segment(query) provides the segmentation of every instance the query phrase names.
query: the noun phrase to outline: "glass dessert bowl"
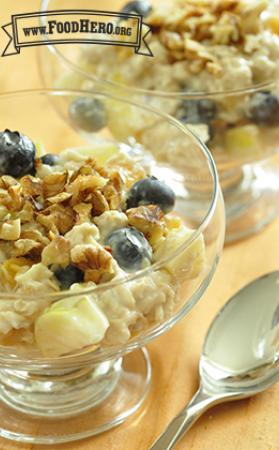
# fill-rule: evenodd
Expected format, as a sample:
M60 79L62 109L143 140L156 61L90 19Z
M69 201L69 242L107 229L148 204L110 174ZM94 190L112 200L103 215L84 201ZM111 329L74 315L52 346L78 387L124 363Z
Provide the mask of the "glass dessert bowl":
M220 183L223 189L226 208L226 242L232 242L260 230L277 216L279 211L279 172L271 157L278 152L279 122L279 92L278 87L279 63L279 38L278 5L274 2L253 2L237 0L210 2L196 0L167 2L143 1L126 3L120 1L112 6L115 11L134 12L144 15L144 22L150 26L152 31L148 44L154 55L154 59L135 54L133 49L111 46L92 45L50 46L40 50L40 68L46 85L64 86L91 90L96 84L102 90L129 96L166 112L192 128L209 147L218 168ZM177 154L164 153L156 157L178 166L185 163ZM58 0L43 0L42 10L58 8ZM138 129L140 125L132 116L123 114L128 127ZM90 8L88 0L80 3L80 8ZM119 127L114 127L112 131L118 136ZM69 1L67 7L74 7L74 2Z
M22 442L51 444L77 440L102 432L121 423L140 407L148 391L151 375L151 368L148 353L144 345L168 330L196 304L209 284L218 262L224 239L224 207L214 163L205 145L175 119L144 106L104 94L74 90L34 90L0 95L0 109L3 129L0 133L0 214L0 258L0 365L0 436ZM124 104L133 113L147 120L149 137L156 144L158 126L163 125L170 138L164 141L164 147L180 148L189 162L187 173L155 159L143 140L129 129L118 141L103 123L104 114L110 121L110 106L123 109ZM84 115L84 98L98 109L96 114ZM78 133L69 127L69 120Z

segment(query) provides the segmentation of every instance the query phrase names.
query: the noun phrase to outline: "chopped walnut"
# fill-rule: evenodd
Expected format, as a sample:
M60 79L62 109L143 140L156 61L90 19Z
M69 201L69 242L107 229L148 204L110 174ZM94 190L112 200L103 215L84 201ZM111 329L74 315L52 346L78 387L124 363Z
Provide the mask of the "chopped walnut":
M135 182L145 177L146 176L146 172L143 166L123 153L111 158L108 164L109 166L113 167L113 171L116 172L115 168L116 169L123 185L127 188L131 187Z
M20 219L16 219L14 220L9 220L6 222L0 225L0 239L6 240L9 241L14 241L18 239L19 239L21 231L21 224Z
M72 198L72 194L65 192L63 192L47 199L48 202L52 204L63 203L71 199Z
M182 36L179 33L165 30L162 30L160 34L160 39L162 43L163 43L165 47L171 50L179 51L183 51L184 49L184 44Z
M118 171L112 171L109 176L109 180L105 186L103 187L102 191L108 203L111 210L116 210L121 208L124 182L121 176Z
M49 239L44 235L42 233L39 229L22 229L20 237L22 239L31 239L39 243L43 244L43 246L45 246L49 244Z
M0 205L0 222L5 221L10 219L11 215L9 211L4 205Z
M267 0L259 0L255 2L243 0L177 0L154 9L147 19L148 25L152 27L153 35L157 35L160 42L168 52L170 61L179 61L185 59L189 62L189 71L195 74L205 70L217 77L223 72L222 65L214 56L210 46L225 45L242 46L247 34L256 34L260 32L261 26L261 13L267 8Z
M18 185L19 184L17 180L11 176L7 175L4 175L0 177L0 188L8 190L9 187Z
M156 245L161 239L164 235L166 228L164 220L164 216L162 210L158 206L154 205L149 205L147 206L140 206L136 208L129 209L126 213L128 218L128 223L143 233L147 239L148 239L152 246L156 246Z
M205 60L193 60L189 65L189 69L191 73L196 74L200 73L204 68L206 65L206 64Z
M212 40L213 44L222 45L228 45L234 42L236 43L240 41L240 19L236 15L229 12L227 12L222 15L222 17L216 25L212 25L211 29L212 35Z
M95 160L88 158L82 166L71 175L70 179L70 183L74 182L78 176L82 175L86 176L87 175L100 175L105 178L107 177L107 173L105 169L103 168L98 168L97 164Z
M103 189L103 194L109 206L109 209L114 210L120 209L122 201L122 197L120 192L118 192L112 184L108 183Z
M93 217L98 216L105 212L105 211L109 211L109 204L104 195L103 193L99 191L95 191L92 195L92 213Z
M16 179L7 175L3 175L5 176L0 177L0 201L1 205L5 206L11 211L17 211L21 209L24 201L23 196L22 186L18 183Z
M71 207L64 206L60 204L56 204L50 206L40 213L37 214L36 220L48 230L53 232L58 235L59 233L64 234L71 230L75 223L75 213Z
M85 222L91 222L91 218L92 204L88 203L82 203L75 205L73 208L77 215L76 220L76 225L81 224Z
M22 210L18 212L18 216L20 219L22 224L29 223L30 223L34 220L35 214L33 201L25 199Z
M43 249L43 247L42 243L36 241L31 239L18 239L14 244L14 249L12 253L12 256L17 257L25 256L33 260L39 260Z
M21 210L24 204L24 199L23 195L22 188L18 183L17 185L13 185L8 188L8 192L10 196L11 200L9 207L10 210L17 211Z
M57 264L66 267L70 262L70 242L62 236L56 236L44 249L42 253L42 263L48 266L53 264Z
M109 176L110 181L109 182L113 185L117 192L121 193L125 184L124 180L119 171L115 171L115 170L111 172Z
M212 62L208 62L207 61L206 66L207 71L217 77L220 75L222 75L223 71L220 65L216 63Z
M235 11L240 4L240 0L217 0L213 6L213 10L216 15L220 15L224 12L229 11Z
M91 196L95 191L104 187L107 182L106 178L100 177L98 173L97 175L80 175L72 182L71 182L67 188L67 192L72 193L71 205L75 205L78 203L88 200L90 200Z
M10 211L16 211L21 209L23 204L23 194L21 186L16 179L10 176L5 175L0 178L0 198L1 204L6 206Z
M1 205L6 206L8 209L11 204L11 198L7 190L2 188L0 188L0 201Z
M260 21L259 19L262 12L267 8L268 4L269 3L265 0L262 0L255 2L247 4L247 5L241 13L241 29L242 33L246 34L248 33L252 34L256 34L260 32Z
M113 266L113 259L110 253L100 246L84 245L80 245L71 250L71 257L72 263L85 273L85 282L92 281L97 284L111 280L115 274Z
M41 179L36 178L29 175L28 175L21 178L20 183L22 187L23 193L27 196L35 197L40 196L43 194L43 184Z
M185 56L186 56L188 60L192 60L195 61L200 60L204 62L215 62L215 57L210 54L206 47L199 43L186 37L184 41L184 48Z
M69 172L65 171L62 173L53 173L47 176L43 179L43 193L45 197L51 197L55 196L63 191L66 185L68 178L68 173Z
M52 215L39 214L38 215L36 218L37 222L41 225L50 233L50 232L55 236L59 235L59 233L58 229L51 216Z

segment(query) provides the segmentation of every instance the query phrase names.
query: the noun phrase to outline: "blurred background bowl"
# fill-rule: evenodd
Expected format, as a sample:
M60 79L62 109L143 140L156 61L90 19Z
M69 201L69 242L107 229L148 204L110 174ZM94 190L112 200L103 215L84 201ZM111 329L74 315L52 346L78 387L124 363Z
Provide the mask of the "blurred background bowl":
M178 83L177 66L162 63L158 41L149 36L149 45L154 54L154 58L134 54L134 49L119 47L84 44L41 47L39 53L39 63L42 76L46 86L78 88L88 90L92 89L96 86L101 90L134 98L138 101L150 105L175 117L188 126L207 144L217 165L220 181L224 194L226 210L226 242L232 242L258 231L275 218L279 212L279 169L271 157L279 151L279 92L277 80L278 70L278 59L274 54L275 61L271 68L265 64L263 71L260 59L254 61L254 79L239 57L227 61L225 79L214 78L199 73L190 80L193 85L180 79ZM43 0L41 10L49 10L77 7L76 1ZM272 20L272 8L278 7L275 2L270 2L268 10L264 12L263 18L269 28L276 31L278 23ZM181 167L185 162L176 154L168 153L158 155L162 160ZM127 2L106 0L101 9L120 11ZM139 125L133 118L124 113L121 118L130 127L138 130ZM81 0L78 5L81 9L98 9L96 5L89 0ZM121 130L117 125L111 128L117 138ZM159 2L154 0L149 2L155 9ZM118 110L115 114L117 124ZM160 63L160 70L155 69Z

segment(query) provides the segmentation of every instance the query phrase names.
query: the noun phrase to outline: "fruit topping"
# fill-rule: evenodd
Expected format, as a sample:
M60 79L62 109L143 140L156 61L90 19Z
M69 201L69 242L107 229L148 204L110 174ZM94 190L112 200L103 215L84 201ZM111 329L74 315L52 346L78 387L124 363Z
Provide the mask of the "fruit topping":
M22 177L27 174L34 174L35 150L35 146L31 140L26 136L16 131L13 132L7 129L0 133L0 175L10 175L16 178Z
M217 114L217 106L215 102L209 99L202 99L198 100L183 100L183 101L177 115L178 119L185 123L197 124L204 123L208 123L216 118Z
M69 114L74 123L80 128L85 131L90 132L96 132L104 128L107 124L107 115L104 104L98 99L84 97L80 97L73 101L70 106L69 110Z
M253 95L251 99L250 104L248 115L250 119L254 122L258 124L267 125L274 125L279 124L279 98L270 92L266 91L262 91L264 92L259 92Z
M65 268L60 268L56 270L54 274L59 282L62 289L65 290L70 288L72 284L77 283L83 282L84 278L84 273L76 267L72 265L69 265Z
M45 154L47 155L43 155L41 158L42 163L46 165L53 166L57 165L59 162L59 156L55 154Z
M166 260L164 267L172 276L176 281L194 278L200 274L204 268L205 256L205 245L203 235L201 234L196 237L190 245L186 246L185 243L194 235L194 230L191 230L183 226L179 227L181 228L171 230L167 236L166 239L161 242L154 253L154 261L156 262ZM184 245L185 249L180 252L176 257L170 257L171 254Z
M55 303L38 317L35 324L35 339L38 347L44 356L51 357L55 357L69 353L75 350L83 349L83 347L96 344L102 340L109 325L107 318L91 297L82 295L77 298L62 300Z
M251 157L253 158L256 154L261 154L262 150L259 128L255 125L250 124L245 126L235 127L227 130L224 137L224 141L226 150L227 151L236 158Z
M105 244L111 248L113 256L116 260L122 269L128 272L133 272L142 269L149 264L152 258L152 249L148 242L142 233L132 227L131 228L127 227L113 231L107 238Z
M129 191L126 202L127 209L133 208L142 205L148 205L152 204L156 205L160 207L165 214L172 210L175 203L175 194L172 189L163 182L159 180L156 177L152 176L147 178L146 178L139 181L134 184Z
M157 246L164 234L165 230L165 218L163 213L160 207L155 205L148 205L146 206L141 206L127 210L126 214L128 219L128 224L143 233L153 248Z

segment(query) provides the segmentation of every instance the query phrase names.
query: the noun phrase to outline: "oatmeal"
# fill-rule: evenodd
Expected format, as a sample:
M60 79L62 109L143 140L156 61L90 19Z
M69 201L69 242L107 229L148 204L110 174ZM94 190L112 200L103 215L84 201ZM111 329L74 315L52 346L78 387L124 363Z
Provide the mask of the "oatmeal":
M18 132L6 130L0 133L0 278L1 294L0 305L0 335L2 342L12 339L34 345L45 356L54 357L85 348L94 349L104 345L115 345L125 343L137 333L170 318L177 307L178 300L177 291L181 283L199 276L205 264L204 238L200 234L190 245L171 258L171 254L182 247L195 231L186 227L181 219L173 212L175 201L175 193L167 184L151 175L144 160L144 149L141 148L143 164L134 159L128 145L99 141L87 148L66 149L57 155L47 154L38 157L36 148L31 139ZM146 268L147 273L130 280L126 278ZM152 264L161 263L160 267L153 269Z

